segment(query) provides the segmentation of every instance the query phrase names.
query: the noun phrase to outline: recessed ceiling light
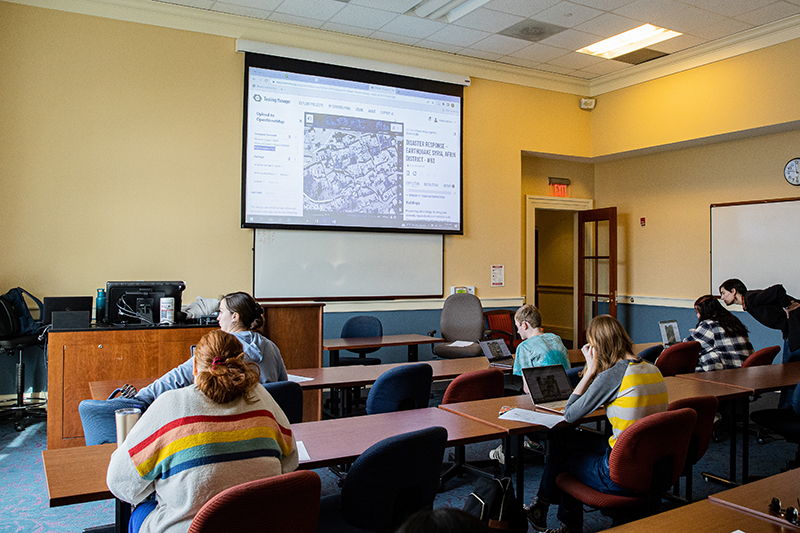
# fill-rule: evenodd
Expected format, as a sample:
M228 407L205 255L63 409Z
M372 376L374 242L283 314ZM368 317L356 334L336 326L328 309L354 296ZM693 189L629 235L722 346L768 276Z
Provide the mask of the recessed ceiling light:
M611 59L671 38L681 35L681 33L655 26L651 24L645 24L641 26L583 48L578 50L578 52L605 58Z

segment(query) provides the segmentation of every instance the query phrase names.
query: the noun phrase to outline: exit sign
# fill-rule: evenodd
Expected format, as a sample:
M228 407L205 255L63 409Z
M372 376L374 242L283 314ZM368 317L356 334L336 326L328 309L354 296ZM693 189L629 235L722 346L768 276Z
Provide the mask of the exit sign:
M551 183L550 188L551 196L556 197L570 197L570 185L563 184Z

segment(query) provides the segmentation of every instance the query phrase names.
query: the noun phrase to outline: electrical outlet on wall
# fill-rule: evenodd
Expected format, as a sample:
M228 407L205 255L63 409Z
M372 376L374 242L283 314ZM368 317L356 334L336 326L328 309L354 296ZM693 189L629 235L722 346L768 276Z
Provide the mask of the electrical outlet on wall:
M449 294L462 293L466 293L474 295L475 294L475 290L474 286L451 286L451 293Z

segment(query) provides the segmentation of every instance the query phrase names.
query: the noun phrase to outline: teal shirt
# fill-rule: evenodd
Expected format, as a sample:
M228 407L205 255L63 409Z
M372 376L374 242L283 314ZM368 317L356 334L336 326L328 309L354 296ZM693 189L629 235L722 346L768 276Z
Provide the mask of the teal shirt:
M513 375L522 376L522 368L538 366L545 366L557 364L562 364L566 370L570 368L567 350L558 336L552 333L544 333L544 334L528 338L519 345L516 350L513 371Z

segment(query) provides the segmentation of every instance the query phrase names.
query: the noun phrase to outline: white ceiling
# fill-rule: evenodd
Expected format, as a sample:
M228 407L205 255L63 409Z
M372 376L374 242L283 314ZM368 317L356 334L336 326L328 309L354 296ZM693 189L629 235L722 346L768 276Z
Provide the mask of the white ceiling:
M593 57L573 51L597 41L647 23L682 32L682 36L648 47L654 50L670 54L722 39L800 14L800 0L490 0L474 11L450 23L441 18L434 20L419 17L412 12L419 0L157 0L166 3L387 41L587 80L634 67L627 63ZM501 34L508 28L527 21L538 21L566 28L561 32L537 42Z

